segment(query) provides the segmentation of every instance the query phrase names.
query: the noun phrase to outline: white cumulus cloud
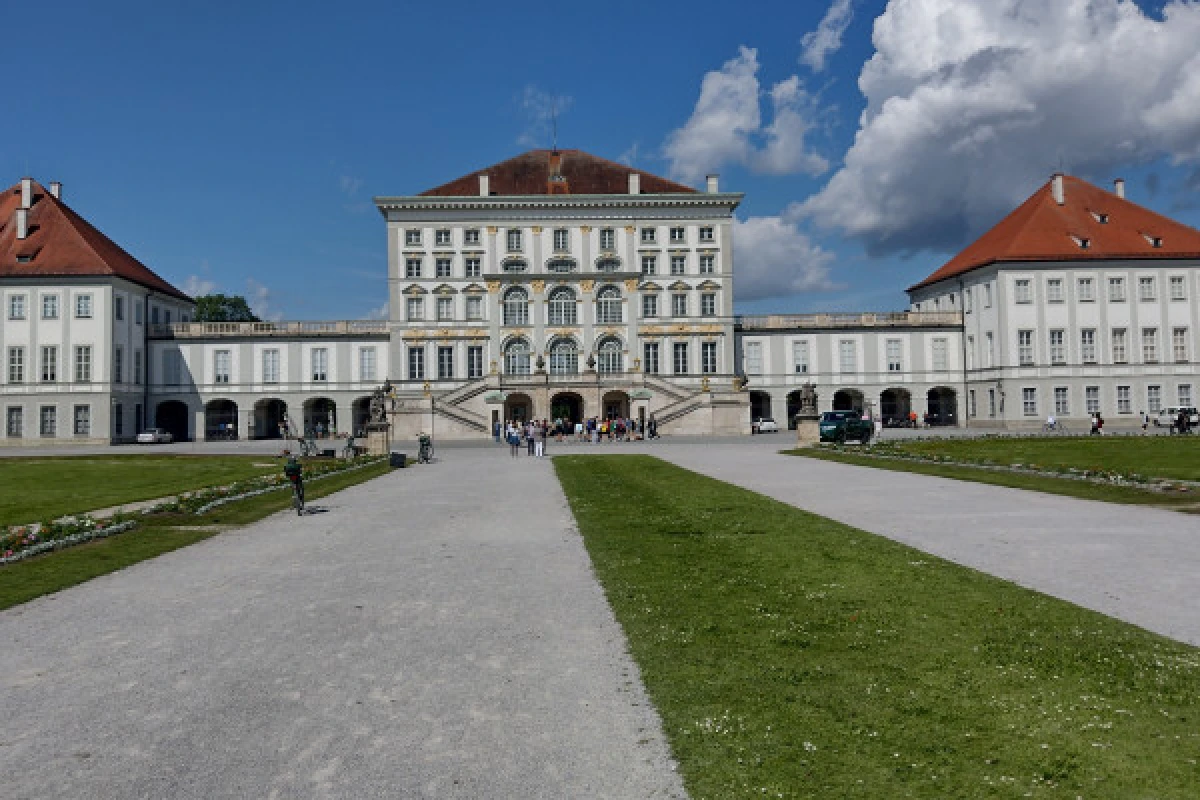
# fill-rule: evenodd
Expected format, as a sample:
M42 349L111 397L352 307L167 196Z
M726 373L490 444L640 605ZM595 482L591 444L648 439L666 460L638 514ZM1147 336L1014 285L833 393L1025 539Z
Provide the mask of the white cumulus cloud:
M813 105L798 76L792 76L774 85L767 93L771 100L773 113L771 124L764 126L761 104L763 94L758 77L757 50L742 46L737 57L728 61L719 70L709 71L702 80L700 95L692 114L684 126L670 133L664 145L664 153L670 162L672 177L693 183L726 163L741 164L758 173L779 175L801 173L820 174L829 167L824 158L806 148L804 138L811 126L809 119Z
M858 86L867 100L854 142L839 169L820 192L790 210L791 218L805 217L858 238L874 253L956 248L991 225L1050 176L1059 163L1075 174L1106 177L1121 166L1167 156L1184 163L1200 156L1200 4L1168 0L1159 19L1142 11L1132 0L892 0L873 26L874 55L862 68Z
M518 102L521 115L525 118L526 125L516 141L519 145L527 147L549 147L553 142L556 133L555 128L562 115L568 111L574 100L570 95L558 95L547 92L531 84L525 87Z
M843 36L853 17L853 0L834 0L819 24L817 29L804 35L801 41L803 50L799 60L808 66L816 73L824 69L827 58L841 48Z
M814 242L794 224L774 215L733 220L734 255L736 262L736 292L739 300L746 301L807 291L821 291L841 288L831 280L830 269L835 256Z
M271 293L267 286L252 278L246 278L247 292L247 303L256 316L265 321L277 322L283 319L283 313L273 308Z

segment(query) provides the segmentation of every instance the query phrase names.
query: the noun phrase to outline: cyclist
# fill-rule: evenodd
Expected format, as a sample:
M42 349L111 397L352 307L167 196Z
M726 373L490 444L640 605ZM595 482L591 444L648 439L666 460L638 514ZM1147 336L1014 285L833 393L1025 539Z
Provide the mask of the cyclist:
M292 484L295 497L297 501L298 514L303 507L304 501L304 490L302 472L302 466L292 454L288 451L284 451L287 460L284 466L284 474Z

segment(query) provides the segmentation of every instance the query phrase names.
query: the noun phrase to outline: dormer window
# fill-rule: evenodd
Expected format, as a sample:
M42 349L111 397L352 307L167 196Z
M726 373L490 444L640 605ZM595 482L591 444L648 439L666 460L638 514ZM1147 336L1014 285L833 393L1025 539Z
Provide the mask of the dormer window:
M1108 224L1109 220L1109 215L1106 213L1097 212L1093 211L1092 215L1096 221L1100 224Z
M1091 244L1090 239L1076 236L1072 235L1072 239L1079 248L1085 250L1090 249Z
M1143 234L1144 237L1150 245L1154 248L1162 248L1162 237L1153 236L1148 234Z
M15 260L19 263L30 263L33 259L32 255L26 254L18 254Z

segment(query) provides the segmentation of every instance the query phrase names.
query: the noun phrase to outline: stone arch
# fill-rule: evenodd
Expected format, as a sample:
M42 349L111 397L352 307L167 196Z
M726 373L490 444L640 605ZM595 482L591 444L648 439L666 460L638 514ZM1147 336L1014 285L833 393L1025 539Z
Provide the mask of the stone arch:
M511 375L529 375L532 349L528 340L523 335L509 338L502 346L504 374Z
M880 396L880 416L884 426L897 427L903 427L909 424L910 413L912 409L912 399L911 394L907 389L892 387L884 390Z
M154 426L170 432L176 442L189 441L189 420L191 413L186 403L178 400L160 402L156 407Z
M578 324L577 296L572 288L565 286L559 286L550 291L547 298L547 315L548 324L552 326L572 326Z
M317 435L328 436L337 431L336 402L329 397L314 397L305 401L303 407L303 419L304 435L309 436Z
M205 440L237 439L238 408L236 403L227 399L215 399L208 402L205 407Z
M926 424L937 426L951 426L957 424L957 395L954 389L942 386L931 388L927 393L927 405Z
M864 410L864 395L860 390L854 389L840 389L834 392L832 410L853 410L861 412Z
M287 404L280 398L264 398L257 401L254 406L254 424L252 437L256 439L277 439L283 436L282 427L287 421Z

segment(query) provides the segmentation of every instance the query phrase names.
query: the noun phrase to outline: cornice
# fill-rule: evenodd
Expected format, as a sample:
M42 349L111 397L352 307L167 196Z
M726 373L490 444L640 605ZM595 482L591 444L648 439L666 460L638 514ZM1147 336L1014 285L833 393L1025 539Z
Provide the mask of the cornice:
M599 195L542 195L475 197L380 196L372 199L382 214L395 210L490 210L588 208L668 208L705 207L726 208L731 211L739 205L743 198L743 193L709 193L679 194Z

